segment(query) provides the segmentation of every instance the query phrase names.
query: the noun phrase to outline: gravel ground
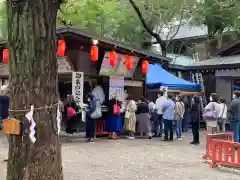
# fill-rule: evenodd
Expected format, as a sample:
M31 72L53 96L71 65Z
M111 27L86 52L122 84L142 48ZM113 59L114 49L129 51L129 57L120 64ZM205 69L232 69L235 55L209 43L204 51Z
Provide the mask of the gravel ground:
M201 145L197 146L188 145L188 143L191 139L191 134L186 134L183 141L163 142L158 138L150 140L148 139L142 139L128 140L124 139L113 141L105 139L97 139L95 144L88 144L84 142L84 139L76 138L69 142L63 141L62 148L62 152L64 171L64 176L65 180L146 180L194 180L234 180L239 179L240 173L224 169L214 168L216 169L209 169L208 164L204 163L201 158L204 152L204 144L203 139ZM6 137L0 134L0 160L4 159L7 155L7 144ZM0 161L0 180L4 180L6 171L6 163Z

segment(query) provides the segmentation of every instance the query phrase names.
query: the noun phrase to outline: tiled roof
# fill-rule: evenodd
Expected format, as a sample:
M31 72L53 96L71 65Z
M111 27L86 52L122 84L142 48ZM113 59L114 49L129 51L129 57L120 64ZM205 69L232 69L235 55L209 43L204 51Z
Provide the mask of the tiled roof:
M240 62L240 55L235 55L237 56L220 57L216 57L211 59L203 60L197 63L191 64L192 68L194 66L198 67L196 66L204 66L223 65L235 64L239 64Z
M170 64L174 65L187 66L192 64L193 62L193 58L189 56L185 56L176 54L167 54L167 57L171 58L172 60Z

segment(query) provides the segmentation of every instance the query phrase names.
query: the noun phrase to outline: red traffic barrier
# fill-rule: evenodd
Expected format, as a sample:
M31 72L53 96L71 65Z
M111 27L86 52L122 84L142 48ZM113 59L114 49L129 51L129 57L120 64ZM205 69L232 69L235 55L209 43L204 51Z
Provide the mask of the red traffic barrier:
M209 166L210 168L214 168L216 165L220 165L225 166L239 168L240 166L240 143L233 142L231 141L227 141L214 139L211 141L212 145L212 160Z
M206 135L206 152L203 156L203 159L211 159L212 155L212 140L216 139L220 140L231 141L232 143L233 139L233 133L231 132L227 132L225 133L209 134Z

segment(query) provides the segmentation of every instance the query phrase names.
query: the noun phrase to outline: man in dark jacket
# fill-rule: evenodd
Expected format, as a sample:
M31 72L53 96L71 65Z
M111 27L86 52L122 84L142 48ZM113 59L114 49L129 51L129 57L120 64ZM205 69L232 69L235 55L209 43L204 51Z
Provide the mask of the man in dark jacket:
M190 112L192 124L192 127L193 141L189 143L191 144L198 145L200 143L199 140L199 136L200 120L200 110L201 112L200 104L200 100L198 96L194 96L192 100L191 110Z
M229 119L232 131L234 132L234 141L236 142L240 142L240 137L239 139L240 133L240 91L234 91L233 95L233 99L229 107Z
M2 127L2 120L8 118L9 114L8 110L9 108L9 97L4 95L1 95L0 98L0 119L1 129Z

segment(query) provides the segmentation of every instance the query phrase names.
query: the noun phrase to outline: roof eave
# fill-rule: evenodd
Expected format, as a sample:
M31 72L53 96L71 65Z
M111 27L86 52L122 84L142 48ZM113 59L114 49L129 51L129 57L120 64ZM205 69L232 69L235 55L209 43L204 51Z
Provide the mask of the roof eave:
M78 35L84 36L92 39L96 39L105 43L110 44L114 46L121 47L119 48L125 49L129 51L132 51L145 56L154 58L155 59L160 59L161 62L161 60L164 61L169 62L173 61L169 58L155 54L156 53L146 52L145 50L141 50L139 49L133 48L128 45L116 42L113 41L106 38L101 37L94 35L91 34L91 35L86 32L85 32L82 30L77 29L69 27L61 27L56 30L56 33L58 36L62 34L68 33L72 33Z
M215 70L224 69L222 70L231 69L239 69L240 67L240 63L235 63L233 64L220 64L216 65L218 64L212 65L203 65L195 66L197 65L193 66L185 66L186 69L191 71L192 70L197 70L195 71L204 70L202 71L209 70Z

